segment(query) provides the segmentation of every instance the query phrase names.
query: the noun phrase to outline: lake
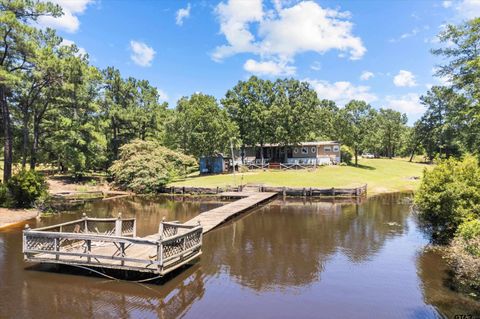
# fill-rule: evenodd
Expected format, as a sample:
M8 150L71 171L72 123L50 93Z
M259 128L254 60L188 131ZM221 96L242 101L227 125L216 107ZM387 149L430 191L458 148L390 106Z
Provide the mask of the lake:
M323 201L277 200L250 212L205 235L202 258L192 266L183 269L154 284L141 284L125 281L109 281L71 268L46 265L34 266L24 264L22 253L21 226L0 232L0 318L224 318L425 318L452 317L456 315L480 315L480 302L448 289L448 274L443 260L439 253L424 249L429 241L419 228L411 208L411 194L392 194L375 197L358 203L329 200ZM79 218L84 212L93 217L133 216L137 218L137 234L141 236L155 233L161 219L185 221L204 211L217 207L223 203L213 200L192 201L172 200L166 197L154 198L133 197L113 200L92 202L77 210L29 222L33 228Z

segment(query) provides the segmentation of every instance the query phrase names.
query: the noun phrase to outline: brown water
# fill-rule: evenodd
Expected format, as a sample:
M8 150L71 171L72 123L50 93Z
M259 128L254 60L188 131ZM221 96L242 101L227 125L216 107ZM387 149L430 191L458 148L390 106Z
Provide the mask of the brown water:
M203 255L198 263L157 284L143 285L125 281L115 282L89 276L82 276L77 272L62 267L59 272L50 266L34 267L26 270L21 256L21 228L0 232L0 318L218 318L432 318L462 314L480 315L480 303L452 291L446 285L448 278L442 258L437 253L423 251L427 241L419 230L411 213L408 196L399 194L373 198L361 204L342 204L327 202L275 201L207 234L204 239ZM218 206L216 202L176 202L163 199L152 200L127 198L113 201L91 203L84 209L91 216L115 216L121 211L125 217L135 215L139 226L138 235L154 233L163 215L170 219L185 221L202 211ZM77 218L82 211L41 220L37 225L49 224Z

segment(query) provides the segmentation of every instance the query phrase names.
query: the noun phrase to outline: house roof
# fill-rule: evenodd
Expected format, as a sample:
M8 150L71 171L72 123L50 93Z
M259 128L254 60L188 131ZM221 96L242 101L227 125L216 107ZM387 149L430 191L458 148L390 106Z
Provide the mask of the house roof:
M339 142L337 141L312 141L308 142L302 142L291 145L294 146L313 146L326 145L330 145L339 144ZM276 147L281 145L277 143L276 143L267 143L262 146L267 147ZM256 146L260 146L258 143Z

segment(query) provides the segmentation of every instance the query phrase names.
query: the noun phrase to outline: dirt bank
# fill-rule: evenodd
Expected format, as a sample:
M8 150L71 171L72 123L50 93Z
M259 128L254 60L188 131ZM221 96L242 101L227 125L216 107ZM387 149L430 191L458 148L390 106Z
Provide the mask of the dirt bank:
M25 221L36 217L39 213L37 209L16 209L0 208L0 230L16 225Z

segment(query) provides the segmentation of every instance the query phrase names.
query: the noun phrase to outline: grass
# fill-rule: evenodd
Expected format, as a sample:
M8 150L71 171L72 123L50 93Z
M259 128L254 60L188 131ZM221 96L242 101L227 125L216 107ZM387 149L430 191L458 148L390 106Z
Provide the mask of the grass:
M422 177L424 169L429 167L427 164L411 163L404 159L360 159L358 167L352 166L328 166L320 167L315 170L275 170L263 171L257 170L244 173L237 173L234 180L233 174L228 174L201 176L197 175L188 177L183 180L179 180L171 184L174 186L186 186L211 187L244 184L260 184L272 186L303 187L323 187L327 188L332 187L351 187L368 184L368 192L370 195L384 193L402 191L411 191L415 190L419 183L419 179L414 179L414 177Z

